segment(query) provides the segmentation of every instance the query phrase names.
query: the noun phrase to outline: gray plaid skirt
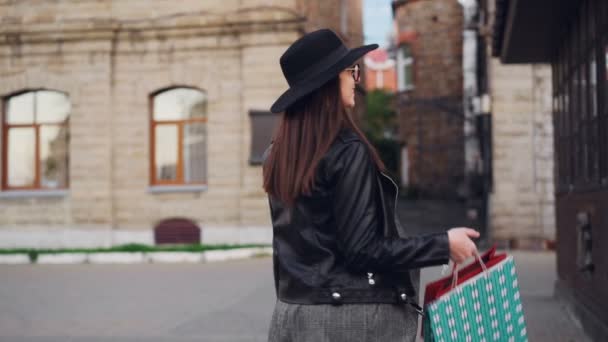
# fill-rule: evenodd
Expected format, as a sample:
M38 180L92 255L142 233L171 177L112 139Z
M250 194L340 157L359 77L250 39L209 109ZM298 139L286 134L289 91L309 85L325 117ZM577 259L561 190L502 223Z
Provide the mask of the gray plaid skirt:
M361 342L365 341L374 342L412 342L416 340L418 316L415 310L409 305L385 304L345 304L337 306L328 304L316 305L306 305L285 303L277 299L270 326L268 342Z

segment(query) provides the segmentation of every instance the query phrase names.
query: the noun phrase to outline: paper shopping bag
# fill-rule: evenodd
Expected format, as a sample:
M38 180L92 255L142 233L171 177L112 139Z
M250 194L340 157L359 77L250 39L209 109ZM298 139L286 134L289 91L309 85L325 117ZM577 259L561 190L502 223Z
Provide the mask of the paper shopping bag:
M451 287L454 275L454 271L457 269L455 264L450 275L432 282L428 283L425 287L424 301L423 302L425 305L438 298L443 293ZM477 261L457 271L459 280L467 279L481 272L482 270L481 265ZM480 256L482 260L486 265L495 257L496 247L495 245Z
M436 299L425 305L424 326L424 341L528 341L526 327L515 266L512 256L506 255L503 260L489 267L482 263L483 271L452 288Z

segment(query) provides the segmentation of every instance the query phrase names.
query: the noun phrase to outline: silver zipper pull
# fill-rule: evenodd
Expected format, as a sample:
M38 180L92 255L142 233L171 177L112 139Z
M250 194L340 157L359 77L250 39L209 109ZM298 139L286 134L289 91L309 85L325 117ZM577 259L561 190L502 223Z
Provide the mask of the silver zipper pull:
M375 279L374 281L373 276L374 274L370 272L367 273L368 279L369 286L370 285L375 285Z

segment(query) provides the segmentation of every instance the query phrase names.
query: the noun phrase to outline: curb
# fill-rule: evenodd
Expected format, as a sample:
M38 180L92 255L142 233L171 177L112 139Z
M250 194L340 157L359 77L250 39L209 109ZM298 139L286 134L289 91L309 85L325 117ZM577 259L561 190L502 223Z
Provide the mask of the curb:
M157 252L153 253L147 253L146 258L149 263L191 263L204 262L203 253L197 252Z
M88 254L87 259L89 263L96 264L118 264L141 263L145 261L144 254L143 252L108 252L106 253L92 253Z
M117 252L95 253L72 253L40 254L35 262L31 262L28 254L12 254L0 255L0 264L80 264L84 263L99 264L128 264L151 263L203 263L218 262L232 260L247 259L264 255L272 255L273 250L272 247L261 247L257 248L244 248L225 250L214 250L202 252Z
M28 255L26 254L9 254L7 255L0 255L0 263L3 264L28 264L30 263L30 259Z
M88 256L84 253L66 253L64 254L42 254L37 257L36 263L41 264L70 264L85 263Z

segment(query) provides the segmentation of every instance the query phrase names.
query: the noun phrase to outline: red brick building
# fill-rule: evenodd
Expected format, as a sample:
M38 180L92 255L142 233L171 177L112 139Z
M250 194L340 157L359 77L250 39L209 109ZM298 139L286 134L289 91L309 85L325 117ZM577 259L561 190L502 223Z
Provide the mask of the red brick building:
M395 66L395 60L390 58L387 51L381 48L368 53L364 59L365 69L365 87L367 91L379 89L385 90L389 92L395 92L397 89L397 76Z
M400 0L393 2L393 13L396 29L395 49L397 74L397 94L396 103L399 120L399 138L403 144L401 156L401 174L402 184L429 196L444 198L457 198L464 185L464 139L462 102L463 98L462 38L463 24L463 9L456 0Z

